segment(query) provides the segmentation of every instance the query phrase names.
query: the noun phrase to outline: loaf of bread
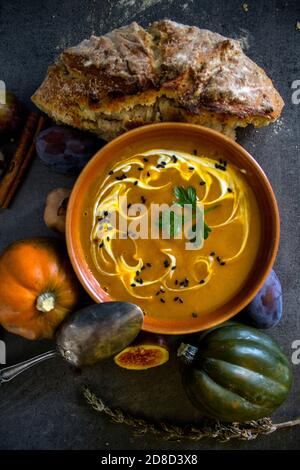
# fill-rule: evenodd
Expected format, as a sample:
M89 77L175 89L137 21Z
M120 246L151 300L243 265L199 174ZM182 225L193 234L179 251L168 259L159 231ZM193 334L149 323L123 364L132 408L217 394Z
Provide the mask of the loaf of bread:
M208 126L234 138L236 128L252 124L257 127L265 125L279 118L284 102L263 70L245 55L239 41L226 38L216 33L195 27L179 24L169 20L153 22L146 30L136 23L116 29L101 37L93 37L65 50L55 64L50 67L45 79L32 98L35 104L57 122L94 132L107 141L132 128L150 123L164 121L182 121Z

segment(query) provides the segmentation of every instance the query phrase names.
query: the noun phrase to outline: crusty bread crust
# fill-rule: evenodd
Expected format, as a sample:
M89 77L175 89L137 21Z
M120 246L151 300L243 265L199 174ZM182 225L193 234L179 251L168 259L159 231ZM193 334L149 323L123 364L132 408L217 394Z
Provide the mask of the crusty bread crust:
M93 36L74 47L66 49L55 64L49 68L46 78L32 98L33 102L56 121L93 132L108 140L129 129L152 122L167 121L180 121L202 124L234 137L236 127L244 127L252 123L255 127L266 125L279 118L284 102L265 72L244 54L239 42L209 31L183 25L167 20L154 22L147 30L135 23L115 30L101 37Z

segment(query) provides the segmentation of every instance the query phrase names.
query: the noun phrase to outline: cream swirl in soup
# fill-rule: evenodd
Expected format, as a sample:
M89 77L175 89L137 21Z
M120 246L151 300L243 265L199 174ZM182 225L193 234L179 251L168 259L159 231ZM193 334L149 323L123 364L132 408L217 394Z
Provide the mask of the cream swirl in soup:
M253 192L246 181L242 170L222 159L216 160L205 156L164 149L155 149L118 161L112 162L106 173L99 180L99 189L93 204L93 224L90 236L90 252L98 281L114 299L130 301L139 304L148 316L182 320L208 313L229 301L244 284L252 268L258 252L260 229L259 211ZM196 249L187 249L186 238L177 236L183 219L172 216L167 229L169 238L164 238L164 228L161 217L154 228L150 210L153 205L182 206L187 202L191 202L197 207L201 207L204 215L203 243ZM148 226L148 234L141 234L141 228ZM119 202L126 199L126 207ZM158 239L151 236L158 231Z

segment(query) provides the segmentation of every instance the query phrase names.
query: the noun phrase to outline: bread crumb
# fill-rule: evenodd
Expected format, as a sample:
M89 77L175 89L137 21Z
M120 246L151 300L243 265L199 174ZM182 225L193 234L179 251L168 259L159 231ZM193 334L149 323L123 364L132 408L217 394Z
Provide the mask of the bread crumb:
M296 26L296 30L300 31L300 21L297 21Z
M240 28L239 28L242 34L238 37L237 38L243 50L248 50L250 46L250 33L246 29Z
M247 3L243 3L242 6L243 10L246 12L248 12L249 8L248 10L248 4Z
M274 134L276 134L276 135L280 132L285 128L285 124L283 118L279 118L281 119L277 119L275 123L274 123L272 127Z

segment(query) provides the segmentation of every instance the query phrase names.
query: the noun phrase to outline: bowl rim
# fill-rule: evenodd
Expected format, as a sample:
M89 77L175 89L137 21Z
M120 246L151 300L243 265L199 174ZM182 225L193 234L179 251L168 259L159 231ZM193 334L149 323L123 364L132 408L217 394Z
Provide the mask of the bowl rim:
M196 134L206 134L211 142L217 140L222 146L222 141L226 146L240 153L254 170L269 197L268 203L272 213L273 219L273 230L268 261L262 269L262 274L253 284L246 295L244 295L242 300L236 304L234 308L225 313L218 319L207 322L207 326L199 328L191 322L190 327L179 328L171 330L147 325L147 320L144 321L142 329L149 332L170 335L178 335L194 333L205 330L218 325L232 318L248 305L263 286L272 268L276 258L279 246L280 234L280 218L278 206L274 192L270 182L264 171L251 154L238 143L229 137L213 129L198 125L188 123L165 122L145 125L126 132L108 142L100 149L96 153L82 170L75 183L69 199L66 217L66 241L69 257L74 270L79 280L83 287L89 295L96 303L114 300L100 288L97 296L87 281L80 263L76 255L72 231L72 213L74 209L74 203L80 189L81 184L89 170L95 163L96 159L101 159L101 155L109 150L114 148L115 145L132 137L138 138L140 133L150 133L159 128L162 132L165 130L187 129Z

